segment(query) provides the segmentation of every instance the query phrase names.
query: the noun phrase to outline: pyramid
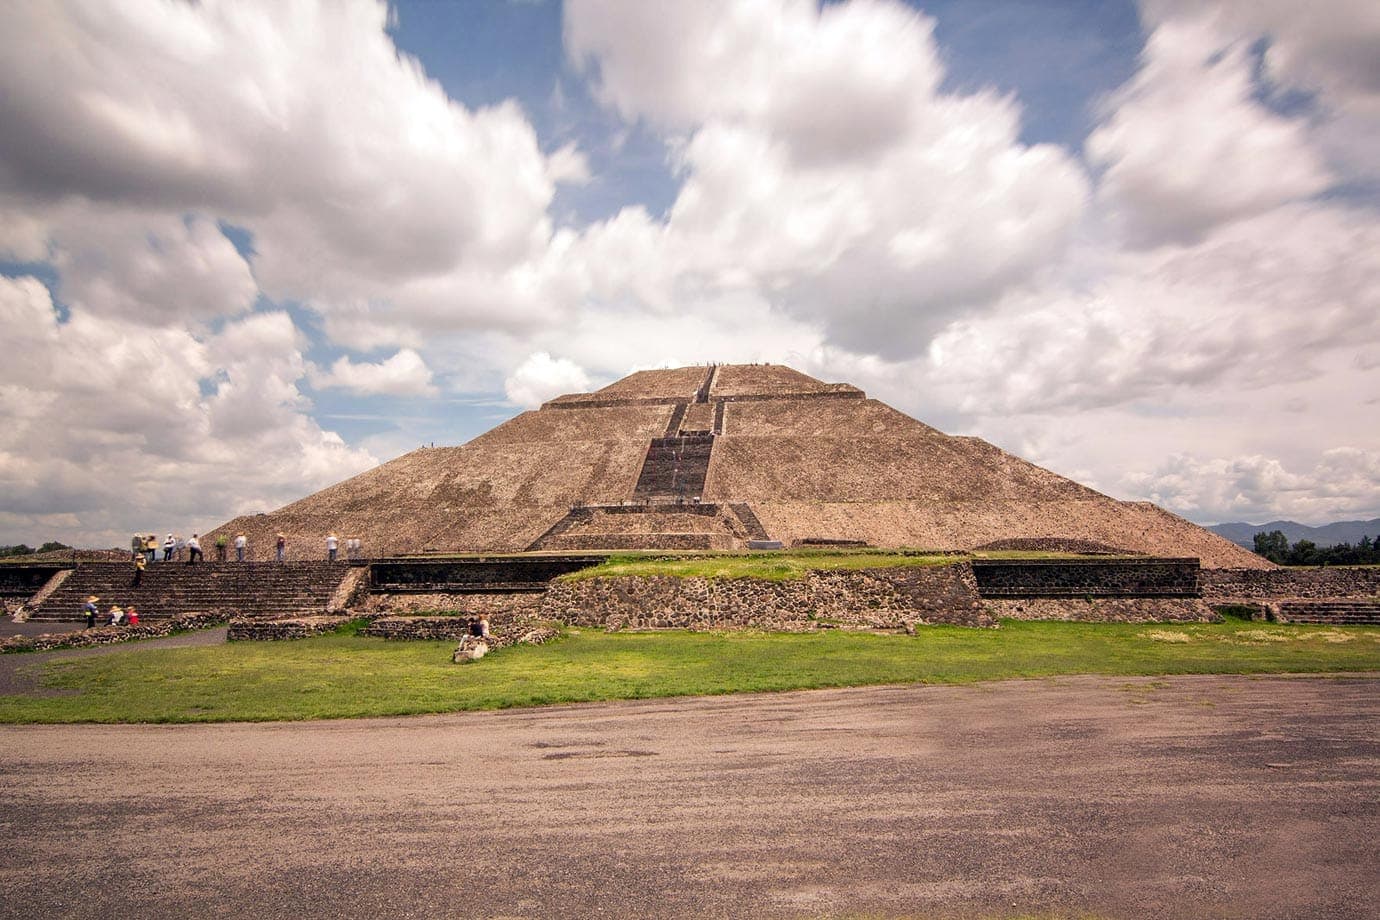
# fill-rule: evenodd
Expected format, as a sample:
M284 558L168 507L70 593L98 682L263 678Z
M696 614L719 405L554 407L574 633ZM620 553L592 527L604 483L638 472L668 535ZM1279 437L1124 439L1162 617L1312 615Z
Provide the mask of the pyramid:
M422 448L269 513L236 518L209 535L245 533L262 559L279 531L287 536L291 559L319 556L326 533L359 537L368 556L426 552L499 552L648 549L742 549L757 541L967 550L983 547L1096 547L1158 555L1197 556L1206 567L1268 567L1260 557L1150 503L1118 501L973 438L947 435L873 399L849 384L826 383L781 365L716 365L636 372L596 392L560 396L458 447Z

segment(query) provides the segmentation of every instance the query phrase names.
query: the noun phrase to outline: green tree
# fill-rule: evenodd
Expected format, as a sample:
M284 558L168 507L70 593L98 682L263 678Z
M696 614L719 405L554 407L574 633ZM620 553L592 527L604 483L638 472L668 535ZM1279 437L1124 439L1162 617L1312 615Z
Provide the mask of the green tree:
M1290 557L1290 545L1285 535L1279 529L1267 533L1263 532L1257 533L1253 536L1254 552L1278 564L1284 564Z

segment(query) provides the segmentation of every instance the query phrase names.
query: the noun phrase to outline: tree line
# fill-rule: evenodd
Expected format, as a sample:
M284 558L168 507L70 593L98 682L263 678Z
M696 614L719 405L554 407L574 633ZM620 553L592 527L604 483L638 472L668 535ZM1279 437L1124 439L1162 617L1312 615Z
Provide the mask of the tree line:
M57 550L67 550L72 548L57 541L51 541L44 544L37 549L32 548L25 544L21 544L0 546L0 558L23 556L49 552Z
M1374 539L1364 535L1355 546L1346 542L1320 548L1311 540L1301 539L1291 545L1284 533L1278 530L1254 534L1254 552L1277 564L1286 565L1347 565L1380 564L1380 534Z

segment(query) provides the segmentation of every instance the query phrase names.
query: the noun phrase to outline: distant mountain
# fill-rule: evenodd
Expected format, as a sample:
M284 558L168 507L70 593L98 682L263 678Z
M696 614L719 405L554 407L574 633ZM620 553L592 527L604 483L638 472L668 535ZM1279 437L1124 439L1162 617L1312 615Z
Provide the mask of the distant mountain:
M1380 518L1364 521L1344 521L1313 527L1290 521L1275 521L1258 525L1246 523L1225 523L1209 526L1208 529L1246 548L1253 548L1254 535L1261 532L1282 531L1291 544L1305 538L1322 547L1345 543L1355 545L1365 535L1374 539L1380 536Z

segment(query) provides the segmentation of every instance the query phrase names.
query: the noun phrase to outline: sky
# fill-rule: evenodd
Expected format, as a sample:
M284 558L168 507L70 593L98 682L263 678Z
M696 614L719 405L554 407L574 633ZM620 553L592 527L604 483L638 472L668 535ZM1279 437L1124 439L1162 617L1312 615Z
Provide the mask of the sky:
M638 368L775 361L828 381L844 381L948 433L976 436L1123 500L1150 500L1199 523L1287 518L1309 523L1380 516L1380 6L1368 0L1069 0L626 2L291 0L19 0L0 9L0 542L123 545L131 532L200 531L238 514L270 510L422 445L458 445L554 395L597 388Z

